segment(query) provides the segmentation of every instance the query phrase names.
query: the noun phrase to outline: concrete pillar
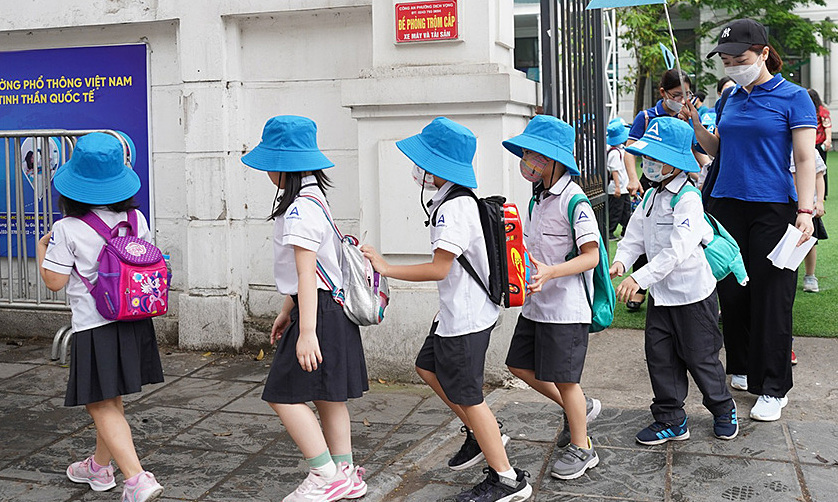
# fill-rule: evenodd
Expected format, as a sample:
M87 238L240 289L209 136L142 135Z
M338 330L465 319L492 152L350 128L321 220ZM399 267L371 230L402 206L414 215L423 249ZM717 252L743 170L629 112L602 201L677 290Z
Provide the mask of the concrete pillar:
M470 128L479 139L474 163L480 195L503 194L523 208L529 199L529 186L518 173L518 160L502 148L501 141L521 132L534 111L537 85L513 68L514 23L511 0L490 0L485 2L458 1L460 40L396 44L395 39L395 1L373 2L373 66L363 71L362 78L342 82L342 104L350 109L358 124L358 159L361 200L360 230L368 242L376 245L389 260L399 263L418 263L430 259L429 233L423 224L425 218L419 198L420 191L410 176L411 163L396 147L394 141L417 133L435 117L444 115ZM403 364L415 355L439 305L435 284L392 281L392 305L383 326L365 329L365 349L371 374L385 378L411 379L415 377L412 366ZM495 331L487 362L487 379L497 381L504 377L503 360L517 310L509 309L505 316L506 324Z

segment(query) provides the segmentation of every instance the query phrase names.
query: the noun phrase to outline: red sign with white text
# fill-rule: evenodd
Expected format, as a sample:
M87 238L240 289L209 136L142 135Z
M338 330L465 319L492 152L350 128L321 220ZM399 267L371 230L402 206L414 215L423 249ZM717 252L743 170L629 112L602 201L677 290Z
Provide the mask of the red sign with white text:
M410 3L397 3L395 7L396 11L396 43L444 40L454 40L458 38L458 16L456 0Z

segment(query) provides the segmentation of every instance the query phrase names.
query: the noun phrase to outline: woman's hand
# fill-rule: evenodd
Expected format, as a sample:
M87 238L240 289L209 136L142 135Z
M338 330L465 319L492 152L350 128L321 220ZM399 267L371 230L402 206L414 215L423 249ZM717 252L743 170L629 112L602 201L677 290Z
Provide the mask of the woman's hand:
M381 275L388 276L386 271L389 267L389 265L373 246L366 244L360 247L364 257L368 259L375 270Z
M536 272L531 276L532 282L527 286L531 294L532 293L536 293L542 290L544 283L554 278L552 267L549 266L544 263L537 260L530 255L530 259L536 268Z
M271 346L278 342L281 337L283 333L290 323L290 317L289 313L284 312L280 312L277 316L273 324L271 332L270 340Z
M318 340L314 331L315 330L301 331L296 346L296 354L300 365L304 371L309 372L316 370L323 359L321 353Z
M610 277L613 278L618 276L622 277L625 272L625 265L621 262L617 261L612 264L609 270Z
M677 116L683 120L688 121L692 119L694 124L700 124L700 117L697 109L694 105L691 100L687 100Z
M798 213L795 227L803 233L797 245L799 246L810 239L814 231L814 227L812 219L813 215L806 213Z
M636 281L630 276L629 276L620 283L617 287L615 292L617 300L622 303L627 301L631 299L633 295L639 291L640 287Z

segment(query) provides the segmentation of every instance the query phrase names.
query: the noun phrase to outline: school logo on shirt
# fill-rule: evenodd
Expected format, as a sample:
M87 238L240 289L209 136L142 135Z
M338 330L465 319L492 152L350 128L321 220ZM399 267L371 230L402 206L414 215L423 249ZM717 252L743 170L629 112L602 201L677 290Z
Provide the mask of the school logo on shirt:
M579 215L577 219L577 223L579 223L583 221L589 221L590 217L586 214L585 209L581 210Z
M678 225L680 227L688 228L689 230L690 226L689 219L687 218Z
M286 218L291 219L301 219L297 207L295 207L291 209L291 211L287 214Z
M445 226L445 217L444 215L440 215L436 223L436 226Z

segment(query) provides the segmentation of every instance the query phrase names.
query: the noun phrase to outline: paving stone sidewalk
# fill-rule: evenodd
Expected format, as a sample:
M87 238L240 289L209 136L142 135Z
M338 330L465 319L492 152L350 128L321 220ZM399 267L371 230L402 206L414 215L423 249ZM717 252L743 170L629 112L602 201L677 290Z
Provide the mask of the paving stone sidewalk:
M838 405L838 340L795 339L795 348L802 362L795 371L796 385L780 422L755 424L746 417L755 397L738 391L734 394L743 417L739 438L727 442L712 438L712 417L700 406L700 395L693 386L689 400L691 440L646 448L635 443L633 435L650 421L648 406L651 395L642 354L642 333L627 331L592 336L583 386L588 394L603 400L603 414L590 426L601 464L576 481L551 479L548 469L557 458L555 443L560 416L557 406L530 390L516 387L490 390L486 399L512 438L507 449L514 464L530 472L536 501L838 501L838 425L834 418ZM306 467L288 434L260 396L270 357L258 362L253 356L161 350L166 381L126 398L127 412L142 463L166 486L163 501L279 501L301 481ZM98 494L65 479L66 465L89 455L96 440L90 417L80 408L62 407L68 370L49 360L48 340L0 340L0 501L118 501L119 489ZM464 439L453 416L425 386L373 383L370 393L351 403L356 460L367 469L368 501L437 501L451 496L483 479L479 466L455 473L444 465Z

